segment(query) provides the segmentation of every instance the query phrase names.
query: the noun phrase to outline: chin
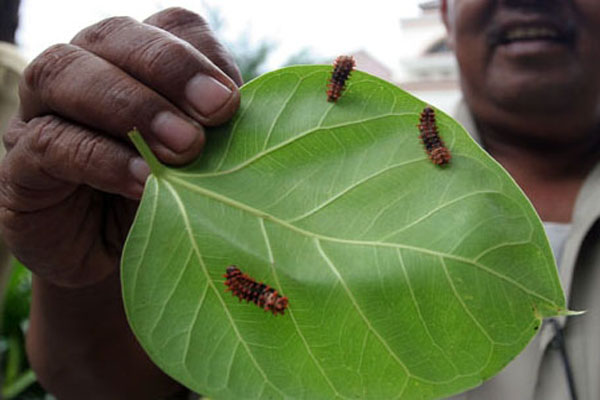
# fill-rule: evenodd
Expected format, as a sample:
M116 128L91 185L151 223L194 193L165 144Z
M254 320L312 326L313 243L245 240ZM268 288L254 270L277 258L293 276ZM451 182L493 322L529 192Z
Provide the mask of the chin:
M520 70L515 68L502 71L501 73L489 74L483 86L486 92L480 95L487 96L501 107L517 112L551 114L567 112L571 109L581 107L587 102L597 102L596 96L591 96L595 91L589 80L584 78L583 74L568 68L551 68L531 70Z
M560 90L554 85L550 87L545 87L537 86L528 88L522 86L514 88L507 86L489 92L490 101L500 108L508 112L523 115L531 116L534 114L549 118L561 114L569 115L578 108L578 101L575 101L578 92L568 88L565 90Z
M522 138L528 137L533 140L547 140L554 143L569 142L580 134L585 135L598 124L599 118L597 106L598 98L590 99L591 94L576 87L571 84L559 85L555 83L544 85L538 84L512 86L507 84L494 86L487 86L483 94L480 90L474 92L464 88L465 98L475 117L481 121L490 124L498 129L517 134Z

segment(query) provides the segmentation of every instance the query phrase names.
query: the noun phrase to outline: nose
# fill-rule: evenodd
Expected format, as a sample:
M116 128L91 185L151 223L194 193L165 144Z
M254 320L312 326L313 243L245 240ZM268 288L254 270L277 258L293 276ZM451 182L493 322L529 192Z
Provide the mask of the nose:
M568 0L498 0L498 2L501 6L517 8L522 8L529 9L527 8L546 9L551 10L556 8L558 2Z
M504 4L503 5L516 7L523 6L529 6L533 5L540 6L547 5L550 3L554 3L558 0L500 0L500 4Z
M506 5L511 5L516 6L520 5L541 4L545 3L549 1L551 2L554 0L500 0L500 2Z

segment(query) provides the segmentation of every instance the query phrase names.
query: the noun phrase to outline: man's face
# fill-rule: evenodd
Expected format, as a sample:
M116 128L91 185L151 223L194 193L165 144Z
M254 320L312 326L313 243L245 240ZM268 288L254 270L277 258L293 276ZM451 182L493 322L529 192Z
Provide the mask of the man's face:
M562 122L565 128L588 129L600 121L599 103L600 99L600 0L444 0L444 19L461 69L461 82L465 96L476 117L521 131L530 131L532 135L552 135L547 131L558 127L557 123ZM565 126L565 119L575 121Z

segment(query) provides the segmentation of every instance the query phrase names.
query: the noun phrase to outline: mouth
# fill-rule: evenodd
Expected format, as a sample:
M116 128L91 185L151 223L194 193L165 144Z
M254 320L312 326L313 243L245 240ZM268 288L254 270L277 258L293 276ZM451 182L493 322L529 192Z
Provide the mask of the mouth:
M492 29L489 33L489 41L493 46L504 45L509 45L515 43L538 42L542 42L562 44L572 44L575 39L575 28L570 24L557 24L547 21L529 22L505 24Z

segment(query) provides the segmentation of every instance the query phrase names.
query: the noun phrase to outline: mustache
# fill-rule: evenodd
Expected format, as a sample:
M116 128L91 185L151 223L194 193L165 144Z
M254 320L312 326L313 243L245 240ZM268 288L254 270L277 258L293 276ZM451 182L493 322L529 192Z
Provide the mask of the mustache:
M566 43L574 42L577 32L577 26L575 20L575 13L572 2L567 0L497 0L490 13L490 18L485 33L489 44L493 46L508 43L507 34L509 30L520 27L529 28L543 27L553 30L557 36L553 40Z
M560 0L498 0L497 7L502 8L513 9L517 9L523 11L543 12L549 14L554 14L561 11L565 6L571 6L565 4L570 1Z

